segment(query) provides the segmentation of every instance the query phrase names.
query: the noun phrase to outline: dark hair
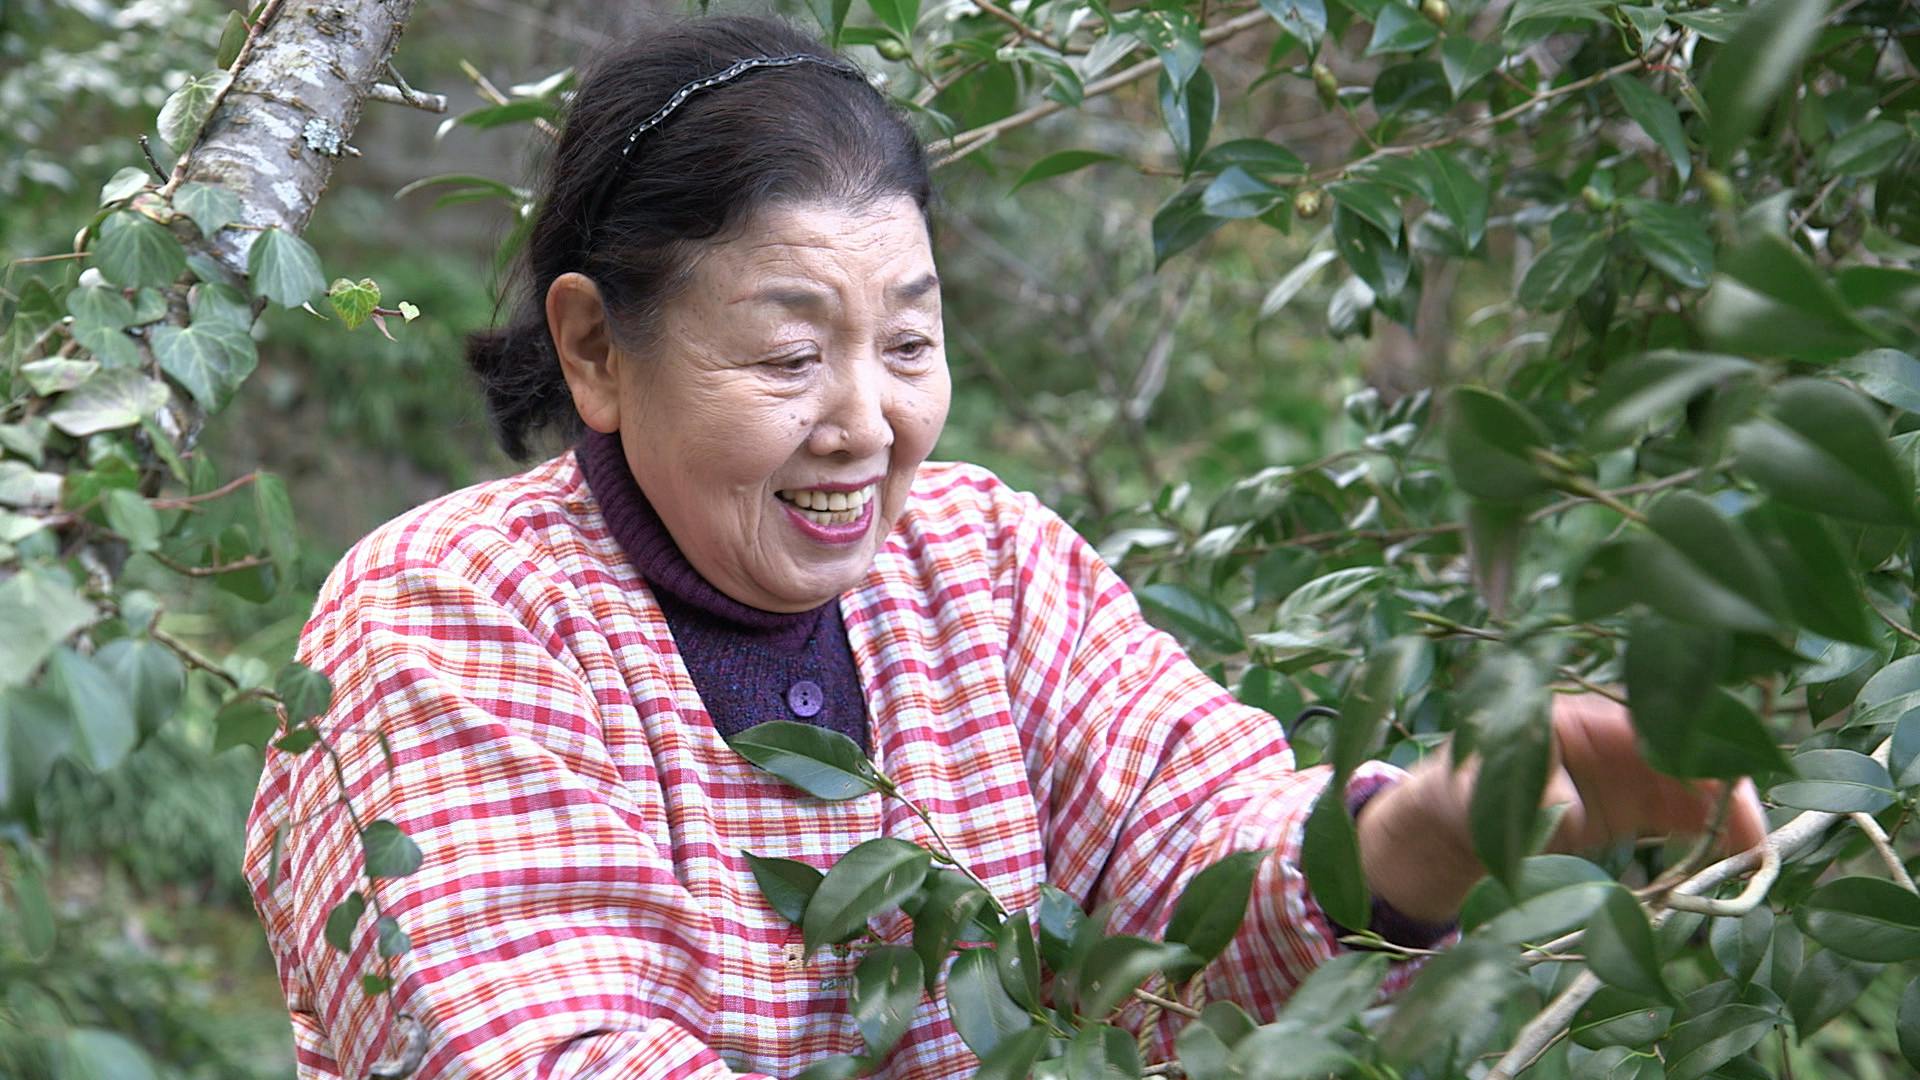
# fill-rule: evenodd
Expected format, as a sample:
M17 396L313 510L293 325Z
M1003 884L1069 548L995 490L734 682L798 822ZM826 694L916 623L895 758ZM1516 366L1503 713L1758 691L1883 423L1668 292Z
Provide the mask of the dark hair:
M623 162L619 152L630 132L686 84L716 74L744 58L803 54L839 59L816 39L778 20L749 17L711 17L671 23L600 57L580 80L538 184L537 210L514 276L507 324L471 335L466 359L482 384L499 444L516 459L527 457L529 436L550 425L577 434L579 423L547 326L544 296L560 274L579 271L596 281L619 335L631 344L651 333L662 306L686 280L702 244L720 239L772 203L820 199L860 204L895 195L911 197L925 216L932 198L926 151L901 112L866 82L817 63L751 70L724 84L693 94L662 123L641 136Z

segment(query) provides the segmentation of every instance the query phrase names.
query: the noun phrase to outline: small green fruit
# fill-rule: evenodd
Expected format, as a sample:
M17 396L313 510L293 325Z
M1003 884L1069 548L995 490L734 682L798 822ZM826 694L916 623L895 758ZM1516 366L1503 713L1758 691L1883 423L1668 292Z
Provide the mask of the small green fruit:
M1711 205L1717 210L1730 210L1736 205L1736 192L1732 183L1724 174L1716 170L1706 169L1699 173L1701 185Z
M1444 27L1450 16L1450 7L1446 0L1422 0L1420 7L1421 14L1431 23L1437 27Z
M1296 193L1293 203L1294 212L1297 218L1308 219L1316 217L1321 213L1324 205L1323 193L1317 189L1305 188Z
M1330 109L1338 106L1339 81L1330 68L1321 63L1314 63L1310 70L1318 96L1323 106Z
M899 61L907 59L911 55L910 50L906 44L894 38L884 38L875 44L876 51L884 58L891 61Z
M1604 212L1611 207L1612 201L1609 197L1592 185L1588 185L1583 187L1580 193L1581 199L1588 209L1596 213Z

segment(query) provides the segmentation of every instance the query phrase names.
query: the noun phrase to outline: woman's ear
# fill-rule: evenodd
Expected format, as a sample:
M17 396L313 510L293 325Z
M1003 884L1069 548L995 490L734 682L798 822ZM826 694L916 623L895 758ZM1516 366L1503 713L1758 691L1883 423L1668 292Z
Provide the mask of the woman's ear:
M545 306L549 328L567 384L580 417L589 428L604 433L616 432L620 427L619 362L602 298L592 279L575 271L558 276L547 291Z

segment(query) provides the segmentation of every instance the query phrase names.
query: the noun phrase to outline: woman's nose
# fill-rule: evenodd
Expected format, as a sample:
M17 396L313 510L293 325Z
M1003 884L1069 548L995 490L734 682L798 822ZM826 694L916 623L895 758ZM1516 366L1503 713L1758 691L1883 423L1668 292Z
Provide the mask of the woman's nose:
M874 456L886 450L892 441L892 430L887 418L888 387L884 366L878 359L864 358L841 365L810 440L810 449L817 454L843 454L856 459Z

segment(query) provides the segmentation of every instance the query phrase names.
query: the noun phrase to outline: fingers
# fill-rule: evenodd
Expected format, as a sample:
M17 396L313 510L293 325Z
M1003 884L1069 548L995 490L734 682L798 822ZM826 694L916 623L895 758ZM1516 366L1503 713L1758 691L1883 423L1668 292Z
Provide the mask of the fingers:
M1738 853L1760 845L1767 839L1767 827L1763 808L1752 780L1742 779L1736 785L1725 832L1723 844L1728 854Z

